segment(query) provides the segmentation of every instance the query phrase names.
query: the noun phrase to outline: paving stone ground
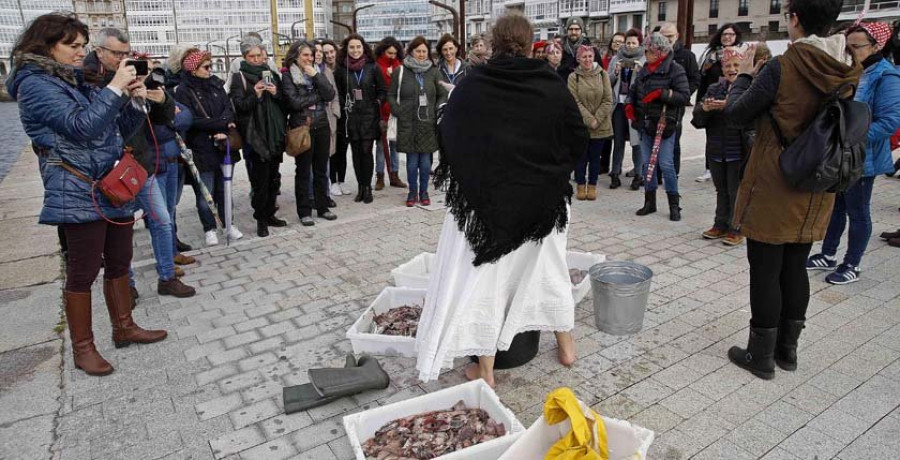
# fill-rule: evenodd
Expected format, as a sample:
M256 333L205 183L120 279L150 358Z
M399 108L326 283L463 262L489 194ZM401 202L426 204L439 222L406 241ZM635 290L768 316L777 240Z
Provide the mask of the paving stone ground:
M285 163L280 215L291 224L263 239L254 237L243 165L236 181L237 220L246 237L233 245L199 249L184 281L199 288L197 297L181 300L155 295L156 278L146 229L136 231L135 267L141 298L134 317L142 326L168 328L171 337L158 344L114 349L99 286L94 287L94 328L100 352L116 366L114 375L93 378L73 368L68 336L63 350L62 393L52 453L58 459L353 459L341 422L345 415L431 392L465 381L461 368L445 373L438 382L418 382L413 359L382 358L392 380L389 389L365 393L301 413L283 415L281 387L307 382L307 367L338 366L351 348L344 332L383 288L391 284L389 271L423 251L435 251L444 211L403 207L404 190L377 192L373 205L354 204L350 197L337 197L339 220L302 228L293 209L292 164ZM557 386L568 386L600 413L634 422L657 432L649 459L851 459L896 458L900 448L900 292L900 252L874 237L865 256L861 282L841 287L825 284L822 273L811 275L810 317L800 343L798 371L778 371L774 381L762 381L726 362L726 349L746 342L749 313L748 266L743 245L731 248L699 236L712 222L715 198L712 184L692 181L702 170L703 135L688 128L683 141L686 159L681 177L684 221L670 223L663 196L659 213L638 219L633 212L642 204L642 192L605 189L609 179L602 178L598 201L574 203L569 249L604 253L612 260L634 260L652 267L655 277L642 332L631 336L610 336L594 327L591 296L578 305L576 333L579 359L570 369L558 365L553 335L544 334L539 356L522 368L497 372L499 397L527 427L540 415L545 395ZM900 180L877 178L872 208L875 234L900 226ZM188 187L179 209L180 237L198 247L203 239Z

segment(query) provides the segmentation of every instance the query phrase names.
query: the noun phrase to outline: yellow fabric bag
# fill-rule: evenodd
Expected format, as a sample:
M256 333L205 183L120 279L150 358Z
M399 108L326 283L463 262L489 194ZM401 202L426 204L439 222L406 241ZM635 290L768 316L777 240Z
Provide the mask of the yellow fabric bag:
M606 429L602 419L595 411L579 403L572 390L566 387L561 387L548 394L544 409L544 417L547 424L551 426L569 419L571 424L571 430L561 439L552 446L545 456L545 460L609 460L609 452Z

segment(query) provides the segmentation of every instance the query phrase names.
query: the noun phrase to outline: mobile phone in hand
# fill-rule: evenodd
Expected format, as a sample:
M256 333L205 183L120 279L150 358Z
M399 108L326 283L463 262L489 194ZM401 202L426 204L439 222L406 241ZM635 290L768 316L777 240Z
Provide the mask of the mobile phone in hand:
M272 75L271 71L267 70L266 70L262 72L262 78L264 82L267 86L271 86L273 84L272 81Z
M148 61L144 60L126 60L126 66L133 66L136 70L136 76L146 76L149 74L149 70Z

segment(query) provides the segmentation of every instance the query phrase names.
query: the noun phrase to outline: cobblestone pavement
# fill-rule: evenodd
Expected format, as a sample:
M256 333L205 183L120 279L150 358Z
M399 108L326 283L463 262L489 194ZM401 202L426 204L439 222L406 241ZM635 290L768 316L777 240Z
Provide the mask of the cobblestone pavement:
M156 278L146 230L136 232L135 266L141 297L134 316L143 327L167 327L171 337L159 344L113 349L99 285L94 290L94 320L98 349L116 368L115 374L97 379L73 369L69 338L64 347L61 407L53 452L58 459L122 458L127 459L349 459L353 456L340 422L345 415L433 391L465 381L460 367L433 383L419 383L412 359L386 358L381 361L393 380L388 390L365 393L288 417L282 413L281 387L307 382L307 367L339 364L351 348L344 332L389 281L389 271L423 251L434 251L443 217L442 209L403 208L404 190L376 192L375 204L365 206L338 196L337 221L302 228L293 209L292 165L285 163L280 215L292 224L263 239L254 237L244 167L239 165L236 196L238 224L247 236L231 246L195 250L199 263L188 267L184 281L199 288L197 297L181 300L154 295ZM827 285L820 274L813 275L809 321L800 342L800 368L794 373L778 371L774 381L761 381L727 362L726 348L746 342L749 316L748 275L744 246L730 248L699 236L712 222L714 198L713 184L692 181L702 170L702 134L688 130L683 141L687 159L681 179L684 221L670 223L663 196L659 213L641 218L634 216L643 194L626 189L608 190L602 178L599 201L574 203L569 249L605 253L613 260L633 260L652 267L655 277L643 330L634 336L612 337L594 328L590 296L578 306L576 331L579 360L569 369L557 364L553 335L545 333L539 356L522 368L498 372L498 395L527 427L539 416L547 392L567 385L600 413L632 421L657 432L650 459L842 459L897 458L900 441L900 285L893 280L900 268L897 251L875 237L869 245L860 282L841 287ZM897 228L900 182L879 177L873 204L875 234ZM181 238L199 247L202 236L188 187L179 214Z

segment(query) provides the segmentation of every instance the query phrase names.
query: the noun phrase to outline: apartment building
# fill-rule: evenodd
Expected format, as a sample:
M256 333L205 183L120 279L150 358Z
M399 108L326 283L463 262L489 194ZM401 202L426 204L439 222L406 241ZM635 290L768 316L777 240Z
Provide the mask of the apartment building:
M119 29L126 30L127 26L125 14L125 0L74 0L74 10L81 21L88 25L91 36L91 42L96 42L97 34L101 29L110 27Z
M27 24L40 15L55 11L73 11L73 0L29 0L25 1L15 0L0 0L0 76L5 76L10 70L10 60L12 49L16 40Z
M334 21L352 28L353 17L353 13L355 6L355 0L332 0L332 20ZM332 39L339 43L351 32L351 30L338 24L334 24L333 29L333 34Z
M510 13L522 14L535 25L535 40L547 39L557 34L564 34L563 27L567 19L574 16L581 17L584 21L587 36L604 41L614 33L634 27L645 29L647 25L647 2L643 0L468 0L467 5L467 31L469 35L487 32L495 19Z
M357 2L357 9L370 5L374 6L359 10L357 18L357 30L368 42L375 43L387 36L393 36L405 44L421 34L430 40L437 40L439 36L438 29L433 20L433 7L424 0L365 0Z

